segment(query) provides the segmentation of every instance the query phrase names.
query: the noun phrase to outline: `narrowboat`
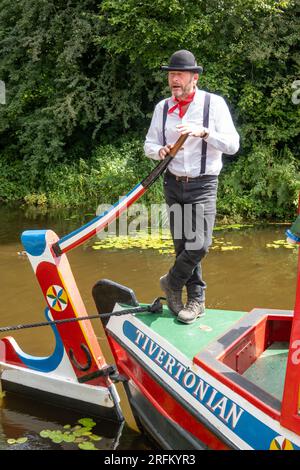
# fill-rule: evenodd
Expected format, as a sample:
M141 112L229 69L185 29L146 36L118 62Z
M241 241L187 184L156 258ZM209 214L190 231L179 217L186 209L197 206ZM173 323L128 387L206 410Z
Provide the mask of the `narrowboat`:
M10 335L0 339L0 367L2 388L86 412L121 423L124 419L115 383L122 381L138 426L153 438L161 449L184 450L210 449L299 450L300 443L300 260L298 265L294 311L254 307L250 312L207 309L205 315L189 325L178 322L177 318L159 298L150 306L139 303L133 290L106 279L98 281L92 289L94 300L116 363L108 365L96 338L91 320L96 316L88 316L67 259L67 252L83 243L105 227L143 194L165 169L187 137L182 135L170 154L140 183L108 210L77 230L61 238L50 230L33 230L22 233L22 242L45 298L46 323L51 325L56 342L53 354L48 357L33 357L23 352ZM287 235L296 243L300 242L300 233L295 233L294 224ZM1 333L17 328L0 328Z

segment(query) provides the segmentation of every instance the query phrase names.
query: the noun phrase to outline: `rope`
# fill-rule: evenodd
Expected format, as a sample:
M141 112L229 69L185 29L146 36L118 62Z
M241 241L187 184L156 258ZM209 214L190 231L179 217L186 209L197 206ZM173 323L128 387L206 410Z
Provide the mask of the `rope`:
M38 323L24 324L2 327L0 327L0 333L19 330L23 329L41 327L54 325L59 324L69 323L87 320L99 319L104 318L108 318L111 316L118 316L130 314L143 313L158 313L162 312L162 305L161 301L166 299L163 297L158 297L153 301L151 305L146 306L142 307L135 307L114 312L105 313L94 315L75 318L71 318Z

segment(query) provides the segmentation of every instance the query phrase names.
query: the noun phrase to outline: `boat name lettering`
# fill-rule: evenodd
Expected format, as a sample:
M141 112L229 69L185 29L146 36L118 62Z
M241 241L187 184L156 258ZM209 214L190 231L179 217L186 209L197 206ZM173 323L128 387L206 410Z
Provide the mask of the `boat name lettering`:
M221 420L233 429L236 427L244 411L239 406L203 380L195 373L185 366L172 355L143 332L127 321L124 324L124 333L135 345L182 387L186 391L195 398Z
M292 342L291 349L293 352L291 358L291 360L294 365L298 365L300 362L300 340L296 340Z

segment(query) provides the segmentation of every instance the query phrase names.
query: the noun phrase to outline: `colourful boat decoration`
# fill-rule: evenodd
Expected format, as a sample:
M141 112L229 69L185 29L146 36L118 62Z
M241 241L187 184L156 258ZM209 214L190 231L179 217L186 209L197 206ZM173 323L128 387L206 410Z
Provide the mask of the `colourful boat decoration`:
M179 138L168 156L155 167L147 177L107 211L101 214L82 227L60 239L52 230L30 230L23 233L21 238L24 248L45 298L45 315L53 330L55 337L55 348L53 354L48 357L34 357L23 351L12 337L5 337L0 340L0 368L2 389L25 394L32 397L83 411L121 422L125 419L120 406L120 401L114 382L117 378L115 367L107 364L98 342L90 319L80 321L87 313L71 270L66 254L70 250L77 247L103 229L111 222L118 217L146 191L162 173L186 140L187 135ZM0 330L6 331L5 327Z
M189 325L179 323L165 305L160 312L128 313L101 318L117 366L107 364L96 337L90 319L81 320L87 314L65 254L91 237L117 217L131 204L138 199L164 170L169 161L167 156L145 179L109 210L82 227L61 239L52 231L25 231L22 236L23 245L43 293L46 305L45 314L52 327L56 342L53 354L48 357L34 357L23 352L11 336L0 339L0 364L2 388L60 404L119 422L124 420L118 394L114 382L122 381L138 425L152 437L162 449L186 450L193 449L245 449L298 450L300 446L300 261L298 266L295 311L255 308L249 312L207 310L206 316ZM93 296L99 314L110 312L118 313L128 309L140 307L133 290L108 280L101 280L93 287ZM176 154L184 141L180 137L169 159Z
M134 415L141 428L145 430L165 449L213 449L300 450L300 404L299 400L300 376L300 260L299 256L296 298L294 311L255 308L249 312L242 312L218 310L207 310L206 316L189 325L181 324L165 306L162 314L127 315L117 318L111 317L108 322L104 323L110 346L115 358L119 373L128 378L125 387ZM113 307L124 308L124 293L127 289L105 280L95 285L93 293L99 313ZM133 292L128 289L129 305L139 305Z

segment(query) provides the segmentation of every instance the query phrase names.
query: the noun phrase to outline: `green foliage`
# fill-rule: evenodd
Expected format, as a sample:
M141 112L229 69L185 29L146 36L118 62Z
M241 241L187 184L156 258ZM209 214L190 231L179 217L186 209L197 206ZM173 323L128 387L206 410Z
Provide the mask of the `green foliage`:
M300 189L299 168L299 164L286 146L282 151L282 155L278 155L275 149L268 146L258 145L253 148L251 153L245 157L240 157L235 164L230 165L220 179L218 213L234 217L240 215L246 218L254 219L259 218L266 219L277 218L281 220L285 220L295 214L298 201L298 193Z
M128 192L148 174L157 163L145 157L143 151L143 142L132 136L129 140L123 138L113 145L109 144L97 146L89 159L62 163L54 167L44 169L43 177L33 184L31 178L31 167L18 161L11 165L4 159L0 159L0 194L3 201L23 200L28 205L41 207L45 206L52 207L96 206L100 204L112 204ZM143 198L143 202L147 203L154 202L158 203L163 201L162 187L159 183L152 186Z
M120 197L124 195L145 177L154 166L153 162L145 158L142 147L142 142L133 138L128 141L124 139L116 145L109 144L97 147L89 160L80 160L77 163L61 165L54 172L50 169L45 172L45 179L41 190L47 194L50 205L55 206L66 205L73 206L92 203L96 206L99 204L114 204ZM145 202L158 202L163 201L161 185L154 185L148 192L143 200Z
M87 200L113 202L143 177L153 165L143 155L141 143L145 135L155 102L169 94L165 74L158 69L176 49L184 48L192 50L205 71L199 82L200 87L223 95L229 102L241 136L241 155L229 166L221 177L220 210L225 214L231 213L248 217L286 217L293 212L299 168L299 128L300 106L292 103L292 83L299 78L300 59L299 46L300 13L298 0L186 0L182 2L178 0L83 0L79 2L61 2L57 0L20 0L16 2L2 0L0 14L0 78L6 85L6 105L0 105L0 200L16 200L26 198L26 202L36 205L77 205ZM147 197L156 203L162 199L161 188L156 184ZM128 129L135 130L134 138Z
M0 179L0 189L6 196L5 201L16 199L14 190L18 188L18 196L30 206L47 207L68 207L83 206L96 207L100 204L112 204L124 195L146 176L156 163L144 157L142 141L133 137L128 140L124 138L112 145L108 144L97 147L88 161L82 159L73 163L65 163L45 170L45 178L41 179L40 184L33 187L30 183L30 167L17 162L12 166L0 164L1 175L6 172L8 177ZM218 195L218 215L228 220L253 219L272 219L287 220L295 214L298 201L298 193L300 186L298 162L286 146L282 151L280 156L274 148L261 144L254 147L251 153L230 163L225 164L225 168L221 174ZM157 181L143 197L142 203L160 203L164 201L161 183Z
M12 162L4 157L0 157L0 200L10 202L8 201L22 200L28 192L34 191L34 186L33 186L29 171L22 162L17 160Z

